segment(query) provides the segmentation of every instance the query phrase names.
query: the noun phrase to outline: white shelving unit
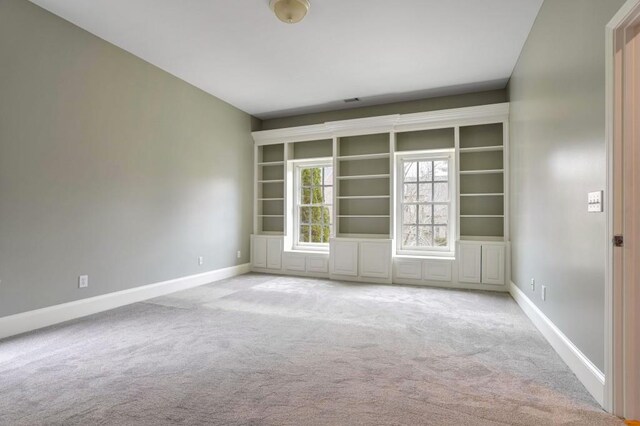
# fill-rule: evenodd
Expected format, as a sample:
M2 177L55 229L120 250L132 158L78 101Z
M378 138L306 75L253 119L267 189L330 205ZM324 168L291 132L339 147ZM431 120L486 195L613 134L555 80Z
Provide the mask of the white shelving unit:
M472 288L482 285L498 286L507 282L509 275L508 103L476 107L350 120L252 133L255 141L255 177L254 240L259 243L260 266L255 269L262 272L290 273L379 282L399 282ZM426 258L418 256L400 256L395 253L396 227L396 153L415 153L444 149L454 150L456 167L456 203L455 224L456 258ZM301 253L291 249L292 228L290 213L294 194L290 180L291 160L332 159L334 172L332 210L333 230L331 247L346 256L336 262L330 261L337 253ZM332 264L343 273L332 272Z

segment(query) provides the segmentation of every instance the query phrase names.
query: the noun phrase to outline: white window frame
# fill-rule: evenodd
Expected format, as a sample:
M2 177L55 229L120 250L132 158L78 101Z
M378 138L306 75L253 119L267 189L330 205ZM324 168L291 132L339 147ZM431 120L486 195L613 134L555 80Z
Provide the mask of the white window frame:
M301 169L305 168L322 167L331 167L333 170L333 177L331 187L333 188L332 197L329 204L324 204L331 207L330 239L335 236L335 213L334 209L336 196L335 189L335 169L332 158L321 158L323 159L300 160L292 160L293 177L292 181L293 185L291 193L293 197L293 249L307 251L329 251L329 242L323 243L300 242L300 215L299 210L302 189L301 182Z
M456 202L457 201L456 178L457 171L456 166L454 149L447 149L445 150L427 150L418 152L404 153L396 153L396 189L395 194L396 214L395 218L397 247L395 252L399 255L407 255L443 257L455 257L455 246L457 217ZM449 163L448 173L449 195L448 239L446 247L414 247L406 248L402 246L403 209L404 189L404 167L403 163L406 161L436 161L438 160L447 160Z

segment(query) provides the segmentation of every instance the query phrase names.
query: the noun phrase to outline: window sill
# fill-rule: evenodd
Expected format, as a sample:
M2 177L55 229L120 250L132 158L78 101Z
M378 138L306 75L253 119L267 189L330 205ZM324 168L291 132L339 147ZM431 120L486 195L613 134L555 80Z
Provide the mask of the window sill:
M313 249L306 249L294 248L292 249L288 249L284 250L284 253L305 254L312 254L316 255L320 254L329 256L329 249L325 250Z
M421 255L417 254L396 254L393 258L400 259L408 259L431 260L436 260L455 261L455 255L449 254L441 256L430 254Z

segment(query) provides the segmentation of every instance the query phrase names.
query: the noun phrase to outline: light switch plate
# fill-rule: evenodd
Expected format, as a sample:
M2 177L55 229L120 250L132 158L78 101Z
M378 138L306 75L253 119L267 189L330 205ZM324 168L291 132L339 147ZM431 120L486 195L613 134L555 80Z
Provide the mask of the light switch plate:
M603 206L602 202L603 196L603 191L597 191L588 193L588 213L594 213L603 212Z

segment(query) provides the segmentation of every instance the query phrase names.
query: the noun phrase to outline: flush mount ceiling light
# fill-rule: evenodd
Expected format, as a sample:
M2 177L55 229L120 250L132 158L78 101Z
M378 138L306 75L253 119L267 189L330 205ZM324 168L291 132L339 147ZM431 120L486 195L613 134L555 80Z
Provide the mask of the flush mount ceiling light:
M306 15L310 7L310 4L308 0L270 0L270 7L278 18L285 23L293 24L301 21Z

